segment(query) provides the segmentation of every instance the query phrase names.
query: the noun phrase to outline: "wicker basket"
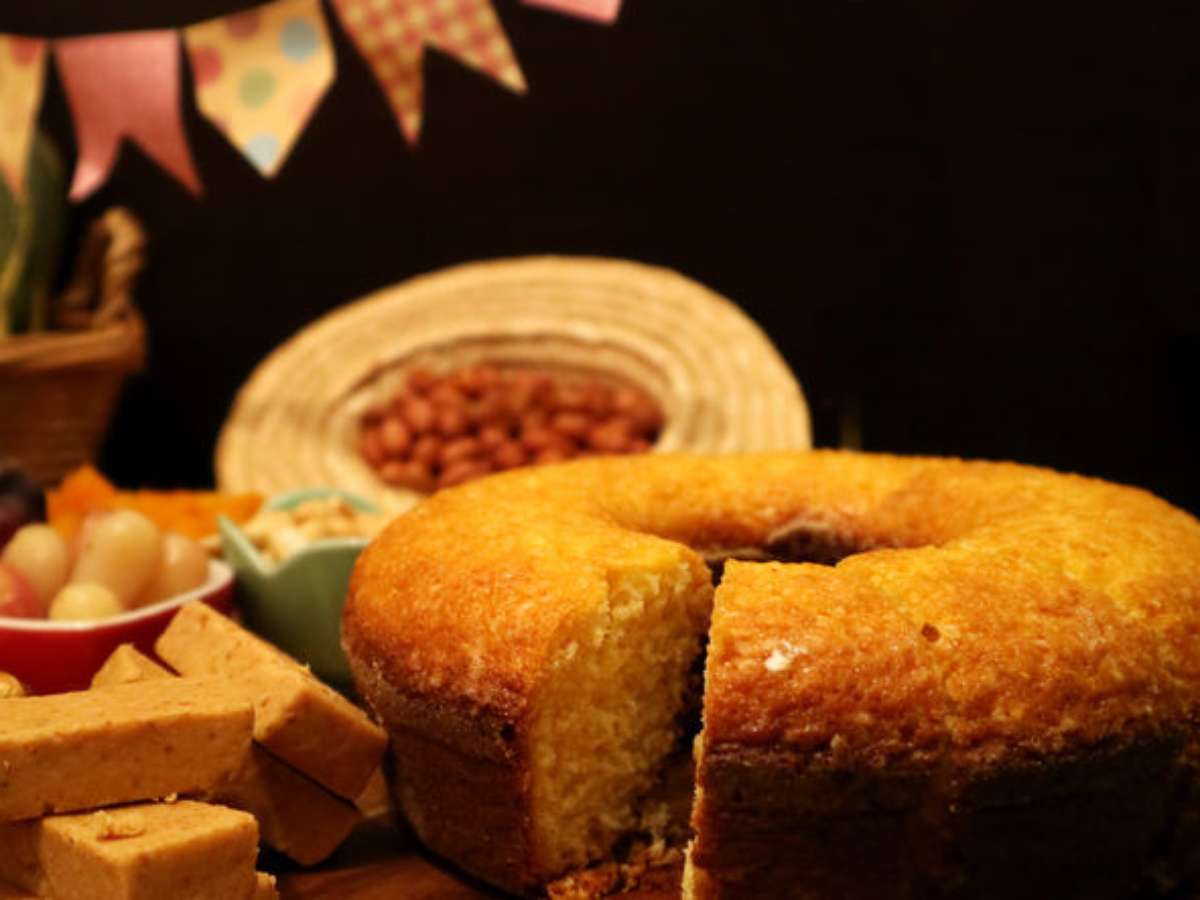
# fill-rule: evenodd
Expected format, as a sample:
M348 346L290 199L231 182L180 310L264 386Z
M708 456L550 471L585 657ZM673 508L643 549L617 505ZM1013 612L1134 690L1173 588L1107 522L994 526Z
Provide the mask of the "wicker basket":
M144 234L130 213L118 209L109 211L88 230L77 262L73 280L57 302L57 325L68 330L30 334L0 339L0 458L23 468L39 485L55 484L66 472L93 458L100 446L126 377L143 366L145 347L145 327L132 302L132 286L144 263Z

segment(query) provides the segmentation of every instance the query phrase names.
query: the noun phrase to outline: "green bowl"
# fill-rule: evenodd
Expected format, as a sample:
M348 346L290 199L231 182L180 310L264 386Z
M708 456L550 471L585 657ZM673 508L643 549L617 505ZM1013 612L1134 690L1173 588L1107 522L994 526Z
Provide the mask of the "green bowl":
M217 523L224 557L235 573L246 626L306 665L319 677L334 686L345 689L351 686L351 677L340 639L341 615L354 562L368 542L367 538L334 538L315 541L275 566L265 560L242 530L228 518L220 516ZM271 498L264 506L269 509L288 509L313 498L339 496L359 511L376 513L380 510L367 500L340 490L315 488L294 491Z

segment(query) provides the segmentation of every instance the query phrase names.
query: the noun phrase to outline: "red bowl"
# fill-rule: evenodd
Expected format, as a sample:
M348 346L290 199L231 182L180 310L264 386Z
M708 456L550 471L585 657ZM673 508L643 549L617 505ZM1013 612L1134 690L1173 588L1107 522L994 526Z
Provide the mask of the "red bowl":
M226 614L233 612L233 571L221 561L210 560L207 582L196 589L116 617L91 621L58 621L0 616L0 669L17 677L31 693L42 694L87 689L92 677L120 644L132 643L145 653L152 653L154 643L182 605L197 599Z

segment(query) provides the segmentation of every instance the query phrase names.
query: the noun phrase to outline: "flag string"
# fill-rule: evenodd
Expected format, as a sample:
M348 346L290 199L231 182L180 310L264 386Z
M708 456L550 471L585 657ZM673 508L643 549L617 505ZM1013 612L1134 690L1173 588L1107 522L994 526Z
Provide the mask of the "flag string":
M100 188L110 176L123 139L135 144L194 195L203 189L183 128L180 46L192 71L196 108L266 178L277 174L336 77L336 59L321 0L276 0L262 5L178 29L124 32L51 40L0 33L0 174L20 196L42 96L46 60L53 56L66 93L79 149L71 190L72 199L81 200ZM433 47L520 95L527 91L526 79L491 0L329 0L333 11L383 91L408 142L416 144L422 131L424 96L423 63L426 47ZM526 4L598 22L615 22L622 0L522 0Z

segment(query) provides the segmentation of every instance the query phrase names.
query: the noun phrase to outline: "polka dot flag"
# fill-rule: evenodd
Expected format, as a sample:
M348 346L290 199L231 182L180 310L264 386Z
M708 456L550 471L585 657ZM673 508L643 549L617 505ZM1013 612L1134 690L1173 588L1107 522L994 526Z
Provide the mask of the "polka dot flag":
M16 196L24 195L25 175L37 113L41 102L45 65L45 42L38 39L0 34L0 173Z
M372 69L391 105L406 137L413 143L419 138L422 122L423 94L422 64L425 46L432 46L489 76L516 93L525 93L526 82L490 0L332 0L346 30Z
M241 151L262 174L269 177L276 174L334 78L336 62L318 0L283 0L185 28L184 35L192 67L198 109Z

